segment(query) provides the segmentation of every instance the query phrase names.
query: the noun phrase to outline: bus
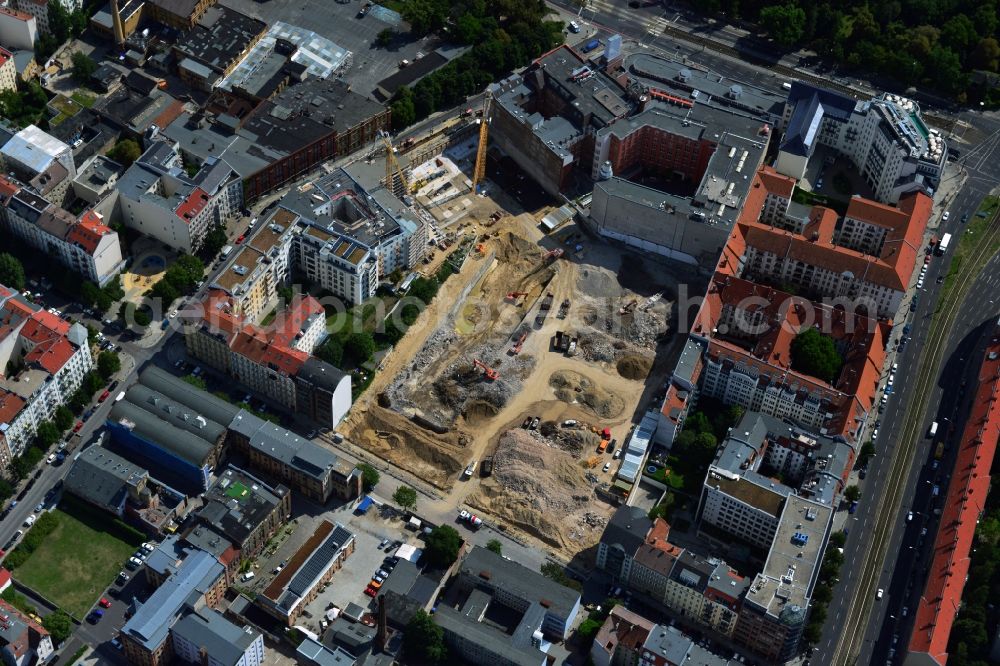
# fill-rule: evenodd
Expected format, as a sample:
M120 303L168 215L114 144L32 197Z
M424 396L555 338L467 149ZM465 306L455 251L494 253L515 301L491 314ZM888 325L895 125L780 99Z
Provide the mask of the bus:
M939 256L944 254L948 249L952 236L950 233L945 233L942 238L940 242L935 249L935 254Z

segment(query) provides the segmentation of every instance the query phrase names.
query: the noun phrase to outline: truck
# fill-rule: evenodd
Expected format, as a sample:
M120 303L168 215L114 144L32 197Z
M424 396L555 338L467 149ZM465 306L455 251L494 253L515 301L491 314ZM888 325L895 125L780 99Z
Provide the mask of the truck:
M231 253L233 249L233 245L227 245L222 248L221 253L221 257L225 258L226 257Z
M486 457L483 461L480 467L480 473L481 477L487 477L492 474L494 461L493 457Z
M938 442L935 450L934 457L937 460L941 460L943 456L944 450L944 442Z
M465 469L463 473L463 478L471 478L474 473L477 463L474 459Z
M602 439L597 449L598 453L603 453L606 451L609 444L609 439Z
M952 236L950 233L945 233L942 237L935 250L935 254L939 256L947 252Z
M938 424L935 420L931 425L928 432L930 437L934 437L936 434L938 430Z
M600 40L595 38L590 40L584 44L581 48L581 52L585 54L590 52L596 49L600 46Z
M576 354L578 342L578 337L573 337L570 341L566 353L569 356L573 356Z

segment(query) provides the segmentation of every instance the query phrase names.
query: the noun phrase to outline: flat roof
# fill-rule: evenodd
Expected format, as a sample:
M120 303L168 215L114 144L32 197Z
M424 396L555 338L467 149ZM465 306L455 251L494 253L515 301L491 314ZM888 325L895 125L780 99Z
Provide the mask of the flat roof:
M251 46L267 29L266 23L223 5L214 5L207 8L196 25L179 38L174 48L186 56L195 60L216 73L222 73L226 71L249 50Z

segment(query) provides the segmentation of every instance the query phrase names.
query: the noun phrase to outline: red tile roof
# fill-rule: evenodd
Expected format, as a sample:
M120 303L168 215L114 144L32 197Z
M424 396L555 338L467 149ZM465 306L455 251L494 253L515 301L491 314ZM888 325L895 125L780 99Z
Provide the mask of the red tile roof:
M790 200L796 184L796 179L781 174L772 168L764 165L757 174L764 187L770 193L782 197Z
M11 423L15 417L18 415L25 405L24 400L17 395L11 392L0 393L0 424L7 423Z
M309 318L315 315L324 313L324 307L313 297L308 295L295 300L278 315L269 330L273 336L275 343L286 346L291 346Z
M176 215L187 223L196 217L205 207L209 200L208 194L203 190L199 188L195 188L181 204L176 209Z
M294 376L305 362L310 358L308 353L274 344L262 330L253 326L245 326L236 336L231 345L231 350L249 359L255 363L284 373L290 376Z
M86 211L76 224L72 226L67 236L67 241L78 243L87 253L92 255L97 249L102 237L113 232L111 228L103 223L102 218L92 211Z
M242 315L236 314L236 304L234 299L223 290L213 289L206 296L202 303L204 321L212 332L221 332L231 339L246 324Z
M75 352L73 345L63 336L53 341L39 344L25 356L26 363L37 363L48 372L54 375L62 368Z
M21 335L31 341L37 343L49 340L56 336L64 336L69 333L70 323L45 310L39 310L32 313L29 320L21 330Z
M6 64L12 57L13 59L13 54L4 48L0 47L0 66Z
M953 475L942 504L940 520L927 582L914 616L914 627L908 647L910 653L926 654L933 662L944 665L948 659L947 644L960 604L966 578L970 565L970 553L978 520L984 509L991 478L990 474L1000 433L1000 343L994 342L988 349L980 372L978 389L960 441Z

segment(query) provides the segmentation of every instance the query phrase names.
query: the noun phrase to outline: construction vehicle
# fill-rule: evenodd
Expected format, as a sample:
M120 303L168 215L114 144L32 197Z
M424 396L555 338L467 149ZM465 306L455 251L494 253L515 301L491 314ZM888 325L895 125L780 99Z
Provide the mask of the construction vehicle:
M475 248L477 253L481 256L484 256L486 253L486 247L485 243L478 243Z
M578 337L573 337L570 341L566 353L569 356L575 356L577 349L578 341Z
M522 349L524 343L528 335L528 331L524 331L508 352L512 355L516 355L520 353Z
M623 315L627 314L632 311L638 303L637 299L633 299L618 310L619 315Z
M480 467L480 477L487 477L491 475L493 470L494 460L493 456L484 458Z
M557 331L554 340L554 348L556 351L563 352L567 351L570 343L570 337L566 335L563 331Z
M551 261L560 258L564 255L564 250L561 248L556 248L547 252L542 255L542 261Z
M488 141L489 114L492 101L492 93L488 88L484 96L484 101L480 120L479 143L477 151L472 182L472 191L474 194L479 192L479 186L485 178L487 145Z
M500 377L500 373L496 370L488 366L478 359L474 359L473 363L474 367L477 367L483 370L483 374L488 380L492 381L496 380Z
M544 322L554 300L554 296L550 293L548 293L541 303L539 309L539 313L537 314L535 322L537 326L541 326Z
M557 318L561 319L565 319L567 317L570 306L570 299L565 299L561 304L559 310L557 314Z
M602 439L598 447L597 452L603 454L606 450L608 446L610 440L606 439Z
M600 464L601 458L598 456L592 456L586 460L584 464L588 468L592 468L596 467Z
M385 186L396 196L400 198L409 192L409 187L408 180L401 166L396 158L395 151L388 133L381 129L378 136L381 139L386 150L386 174L384 182Z
M506 296L506 300L513 302L516 302L518 298L527 296L530 294L527 292L520 292L516 291L514 292L509 292Z
M644 302L640 309L644 312L649 310L662 296L662 292L660 292L655 294L648 299Z

